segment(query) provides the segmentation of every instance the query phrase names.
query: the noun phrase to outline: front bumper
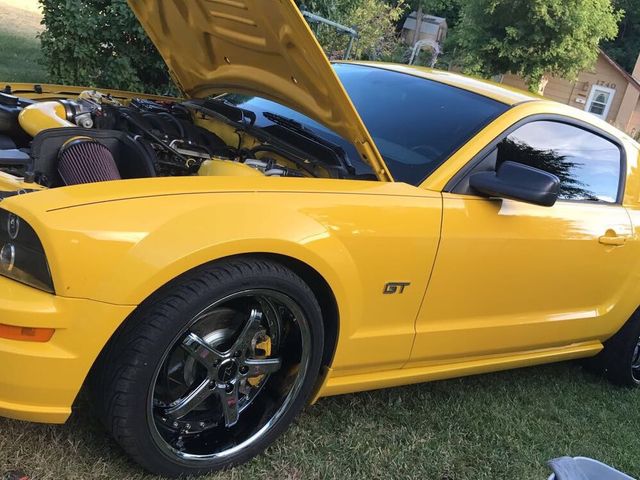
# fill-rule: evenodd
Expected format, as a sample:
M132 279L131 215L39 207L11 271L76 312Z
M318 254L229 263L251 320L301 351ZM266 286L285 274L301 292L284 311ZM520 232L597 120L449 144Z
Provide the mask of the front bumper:
M55 333L49 342L41 343L11 340L0 338L0 416L24 420L49 423L64 423L70 414L72 405L93 363L108 340L122 322L136 307L115 305L89 300L60 297L39 291L0 276L0 323L15 326L39 328L55 328Z

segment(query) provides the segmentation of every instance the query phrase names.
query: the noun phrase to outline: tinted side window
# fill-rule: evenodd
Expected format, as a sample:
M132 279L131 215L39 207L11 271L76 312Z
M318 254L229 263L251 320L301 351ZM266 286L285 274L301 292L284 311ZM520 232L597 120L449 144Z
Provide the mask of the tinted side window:
M503 161L514 161L544 170L557 176L561 182L560 198L567 200L585 200L615 202L618 196L621 162L621 153L619 147L602 137L580 128L563 123L551 121L535 121L520 127L501 142L498 147L497 168Z

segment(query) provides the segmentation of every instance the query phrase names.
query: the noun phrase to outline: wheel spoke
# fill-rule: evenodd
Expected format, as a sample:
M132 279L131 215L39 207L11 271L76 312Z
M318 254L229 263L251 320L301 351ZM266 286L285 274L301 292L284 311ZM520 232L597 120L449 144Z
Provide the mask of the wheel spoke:
M264 328L261 323L262 317L262 313L256 309L252 309L250 316L241 332L234 343L231 349L232 353L237 351L244 352L251 346L251 342L255 335Z
M221 360L224 358L223 354L212 347L203 339L199 336L192 332L190 332L184 339L181 344L181 346L188 354L205 367L209 368L216 362Z
M269 358L267 359L247 359L245 362L245 366L248 367L248 372L246 376L253 377L270 374L278 371L281 367L282 363L280 358Z
M639 368L640 366L640 343L638 343L635 348L633 354L632 353L631 368L634 370Z
M211 388L214 384L208 378L201 383L186 396L180 399L171 406L164 410L164 416L172 420L183 418L185 416L207 399L215 391Z
M221 401L225 424L227 428L234 426L238 421L239 417L238 398L238 389L237 385L231 385L228 390L218 389L220 401Z

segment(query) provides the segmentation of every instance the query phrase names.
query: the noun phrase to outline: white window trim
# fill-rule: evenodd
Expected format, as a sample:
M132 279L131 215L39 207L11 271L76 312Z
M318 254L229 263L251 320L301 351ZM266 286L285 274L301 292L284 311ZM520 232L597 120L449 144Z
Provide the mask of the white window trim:
M603 119L606 120L608 116L611 107L617 90L611 88L597 85L593 85L591 88L590 94L584 108L585 111ZM596 91L601 91L606 92L610 94L609 99L602 114L598 115L589 111L591 107L594 98L596 94Z

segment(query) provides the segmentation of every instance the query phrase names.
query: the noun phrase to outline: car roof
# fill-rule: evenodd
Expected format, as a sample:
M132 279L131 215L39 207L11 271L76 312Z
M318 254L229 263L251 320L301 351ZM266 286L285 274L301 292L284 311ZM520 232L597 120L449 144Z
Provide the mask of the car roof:
M455 87L486 97L510 106L528 103L534 108L545 105L549 113L560 114L583 121L633 144L636 148L640 149L640 144L624 132L605 121L575 107L557 102L536 94L494 82L445 71L425 67L381 62L365 61L335 61L331 63L344 63L384 69L415 76Z
M438 70L425 67L409 65L378 62L343 62L390 70L423 78L445 84L472 92L512 106L520 103L537 100L543 100L543 98L534 94L493 82L445 71Z

